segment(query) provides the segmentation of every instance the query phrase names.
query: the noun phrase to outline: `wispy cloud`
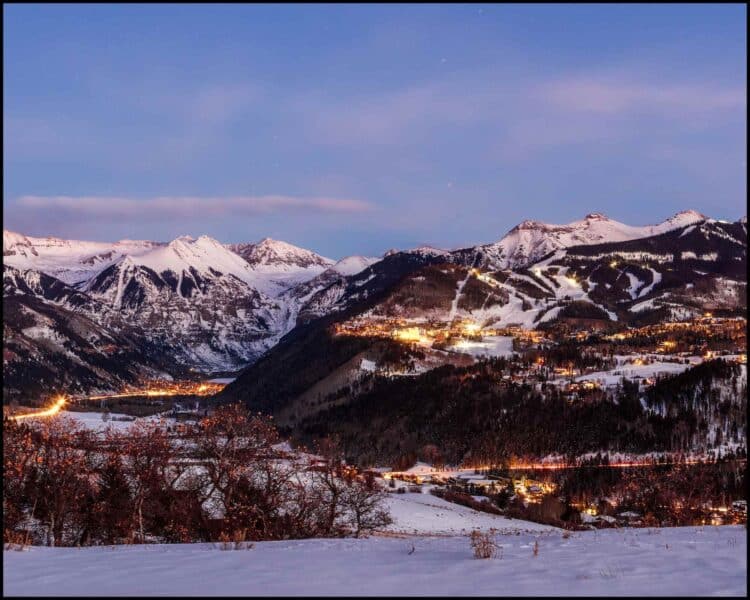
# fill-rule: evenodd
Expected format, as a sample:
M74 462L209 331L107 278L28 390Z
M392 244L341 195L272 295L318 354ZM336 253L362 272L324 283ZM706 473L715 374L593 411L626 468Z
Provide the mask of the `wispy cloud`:
M629 112L656 113L666 116L682 117L689 113L701 113L743 108L746 104L746 91L741 88L721 87L704 84L698 85L677 84L590 78L570 78L549 83L540 87L539 94L548 97L550 102L565 110L608 114L625 113Z
M342 213L360 213L372 210L374 205L357 199L318 197L299 197L278 195L211 197L179 196L166 196L143 199L120 197L94 196L28 196L17 198L14 211L42 215L48 220L55 218L74 218L107 222L132 221L140 222L161 219L205 219L275 213L314 213L319 214Z

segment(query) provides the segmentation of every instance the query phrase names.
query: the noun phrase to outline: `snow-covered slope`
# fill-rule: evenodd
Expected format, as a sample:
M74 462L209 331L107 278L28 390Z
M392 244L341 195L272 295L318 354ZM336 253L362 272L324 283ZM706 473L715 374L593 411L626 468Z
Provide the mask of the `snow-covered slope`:
M655 596L745 596L747 591L747 531L741 526L646 529L611 529L563 534L522 533L518 535L499 535L494 539L502 548L502 555L485 561L473 558L468 536L347 539L317 539L256 542L251 550L221 551L218 544L137 545L76 548L33 547L21 552L4 551L3 572L4 591L10 596L83 595L326 596L357 595L392 596Z
M560 530L554 527L533 522L520 520L478 511L443 499L428 493L407 493L403 494L389 493L386 499L386 506L393 521L387 528L389 532L422 535L468 535L474 529L487 530L494 529L498 531L513 533L520 531L551 532Z
M31 269L43 272L69 284L79 283L104 269L124 256L139 256L161 246L160 242L123 240L114 243L67 240L52 237L42 238L30 237L4 229L3 234L3 263L22 269Z
M347 276L354 275L362 271L380 259L375 257L355 256L350 256L342 259L335 263L331 268L333 270L342 275Z
M410 254L424 257L433 256L441 256L450 257L451 253L450 251L426 245L422 245L415 248L408 250L391 249L385 252L383 258L397 254Z
M601 318L611 321L636 322L655 314L660 320L679 320L715 310L736 311L746 310L746 289L747 235L743 225L707 219L672 229L678 218L658 227L667 230L664 234L616 242L589 243L558 249L523 268L476 276L484 287L473 284L482 306L473 306L464 300L456 316L471 318L485 324L516 325L532 328L560 318ZM505 298L502 302L491 302L490 288Z
M679 213L657 225L631 226L613 220L600 213L589 214L584 219L564 225L548 224L536 221L524 221L512 229L498 242L460 251L466 253L473 253L479 256L480 264L486 268L499 269L522 267L536 261L553 251L573 246L626 241L653 236L703 221L707 218L696 211L688 210Z

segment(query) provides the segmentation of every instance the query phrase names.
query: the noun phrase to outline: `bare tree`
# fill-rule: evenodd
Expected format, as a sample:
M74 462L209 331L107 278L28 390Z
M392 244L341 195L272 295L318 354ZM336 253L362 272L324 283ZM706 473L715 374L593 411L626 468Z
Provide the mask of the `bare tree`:
M357 538L364 534L389 525L392 521L388 512L384 506L384 502L387 495L379 486L370 472L361 477L345 477L346 485L342 499L342 504L353 527L354 534Z

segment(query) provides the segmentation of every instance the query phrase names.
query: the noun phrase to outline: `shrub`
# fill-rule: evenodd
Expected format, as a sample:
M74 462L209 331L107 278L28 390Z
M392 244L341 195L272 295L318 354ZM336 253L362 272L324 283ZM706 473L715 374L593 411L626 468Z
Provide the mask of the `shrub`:
M235 529L230 536L230 534L223 532L219 537L220 544L219 548L224 551L229 550L248 550L253 548L255 544L246 542L247 529Z
M470 536L470 541L473 552L475 558L480 559L486 559L495 557L499 549L502 549L496 543L490 533L482 533L475 529Z

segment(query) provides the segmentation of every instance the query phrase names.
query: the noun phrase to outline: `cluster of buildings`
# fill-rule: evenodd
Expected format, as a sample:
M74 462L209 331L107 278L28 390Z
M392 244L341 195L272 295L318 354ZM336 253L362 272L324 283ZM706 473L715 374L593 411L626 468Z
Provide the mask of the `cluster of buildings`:
M381 318L370 317L350 320L344 323L335 324L335 334L363 337L384 337L407 343L414 343L427 346L438 344L447 344L460 339L480 340L484 337L502 336L512 337L522 348L536 346L547 340L543 332L525 329L515 326L497 328L484 326L470 319L455 319L451 321L427 320L423 322L398 318Z
M476 470L468 469L445 471L440 471L429 465L422 463L418 463L413 467L404 471L393 471L385 469L379 469L377 475L389 482L401 481L405 483L410 491L421 492L423 485L459 490L474 495L493 495L512 487L514 494L527 504L535 504L540 502L544 496L555 492L557 488L554 483L546 481L536 480L520 474L516 477L480 473Z

